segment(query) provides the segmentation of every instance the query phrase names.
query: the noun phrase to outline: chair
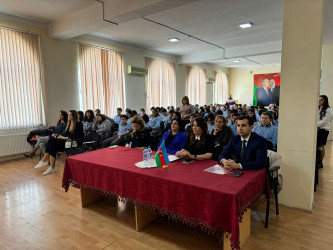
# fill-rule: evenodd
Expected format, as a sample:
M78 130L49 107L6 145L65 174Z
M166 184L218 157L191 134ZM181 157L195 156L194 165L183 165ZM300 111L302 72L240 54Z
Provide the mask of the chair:
M93 148L93 150L94 150L100 147L101 139L100 135L96 132L90 132L87 136L85 142L83 142L83 147L85 148L89 147L87 148Z
M282 189L282 177L279 173L279 171L281 164L281 156L275 152L270 150L268 150L268 159L267 157L269 169L268 167L268 173L270 186L270 190L273 191L275 200L276 211L276 215L279 215L278 196L279 191ZM269 227L268 226L269 210L270 203L270 199L268 199L267 202L266 211L265 228Z

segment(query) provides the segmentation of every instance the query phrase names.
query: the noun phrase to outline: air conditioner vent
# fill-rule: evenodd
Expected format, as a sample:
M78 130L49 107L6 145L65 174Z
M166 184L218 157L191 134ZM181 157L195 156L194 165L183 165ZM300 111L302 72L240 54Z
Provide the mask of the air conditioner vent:
M137 67L130 65L128 65L128 74L132 75L136 75L143 76L148 74L148 70L147 68Z

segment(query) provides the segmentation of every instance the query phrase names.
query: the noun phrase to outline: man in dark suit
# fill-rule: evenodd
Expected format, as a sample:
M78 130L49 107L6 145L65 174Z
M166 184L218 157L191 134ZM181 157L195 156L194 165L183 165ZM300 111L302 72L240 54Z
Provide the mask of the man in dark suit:
M280 86L276 86L275 80L274 79L270 79L269 82L270 87L269 91L271 91L272 95L272 103L277 105L278 106L279 106L279 102L280 90Z
M269 81L268 79L264 79L262 82L262 87L261 87L257 89L255 94L257 99L257 105L260 106L267 106L272 103L272 92L268 90L269 86Z
M242 169L247 170L258 169L262 169L267 167L267 149L266 140L262 137L252 131L253 126L253 122L251 118L247 116L241 116L237 121L237 129L238 135L234 135L226 147L220 155L219 154L218 161L227 169ZM233 161L231 158L233 154L237 158Z

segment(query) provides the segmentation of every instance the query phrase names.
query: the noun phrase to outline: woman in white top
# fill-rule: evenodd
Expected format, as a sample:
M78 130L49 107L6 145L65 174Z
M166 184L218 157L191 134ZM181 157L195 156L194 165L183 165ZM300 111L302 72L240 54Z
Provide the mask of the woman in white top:
M327 139L330 129L331 125L331 121L333 117L333 111L330 107L328 101L328 97L325 95L320 95L319 100L319 117L318 122L317 143L317 148L320 152L320 156L319 167L322 167L322 161L325 155L325 150L324 146L326 145Z

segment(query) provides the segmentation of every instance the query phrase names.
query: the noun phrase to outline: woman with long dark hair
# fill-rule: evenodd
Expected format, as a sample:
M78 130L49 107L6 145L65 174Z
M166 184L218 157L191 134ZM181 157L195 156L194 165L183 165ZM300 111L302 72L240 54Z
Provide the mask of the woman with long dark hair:
M83 131L83 127L82 123L78 121L78 113L74 110L70 110L68 113L68 120L66 128L64 135L53 135L48 142L47 148L43 158L34 168L40 168L46 166L50 163L50 167L42 175L47 175L51 174L55 172L55 166L56 152L65 150L65 144L67 140L72 139L83 139L84 136Z
M213 136L214 140L214 150L213 159L217 160L218 156L222 152L224 147L228 144L233 135L232 129L231 128L227 126L227 122L225 117L221 115L217 115L215 119L215 127L211 134Z
M91 109L87 110L86 109L85 115L83 119L83 126L84 134L86 135L92 131L93 130L94 120L95 118L93 110L89 110Z
M325 147L327 140L328 135L330 131L331 126L331 122L333 115L333 111L330 107L329 105L328 98L326 95L320 95L319 98L319 115L318 120L317 141L317 150L320 151L320 156L318 160L318 163L319 167L323 167L322 160L324 159L325 153Z
M208 134L207 124L204 118L200 116L194 118L192 124L192 130L186 145L182 150L177 152L176 155L178 157L184 157L185 159L202 160L208 160L212 159L214 150L214 142L212 136Z
M65 131L67 122L68 116L67 112L63 110L60 110L59 115L59 119L55 130L53 134L51 134L51 137L53 137L57 135L63 135ZM37 142L32 151L24 155L26 157L30 157L34 156L36 151L40 148L41 148L42 152L45 153L50 137L48 134L48 136L44 136L40 137L39 138Z
M130 133L126 144L125 147L132 148L143 148L151 145L152 140L150 134L149 130L145 128L145 123L142 118L137 115L133 117L131 121L133 130Z

